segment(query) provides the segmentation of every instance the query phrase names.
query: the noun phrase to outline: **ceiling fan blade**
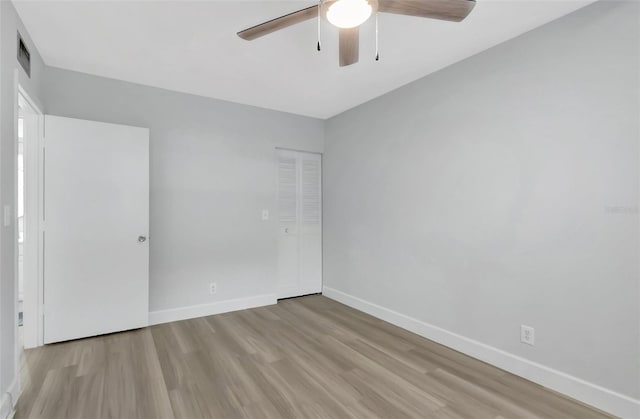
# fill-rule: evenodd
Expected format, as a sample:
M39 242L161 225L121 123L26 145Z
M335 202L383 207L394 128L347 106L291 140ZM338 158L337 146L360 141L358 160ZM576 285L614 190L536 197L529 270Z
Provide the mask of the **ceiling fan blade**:
M339 64L341 67L350 65L358 62L359 58L359 27L348 29L340 29L339 34Z
M468 14L472 11L475 5L475 0L379 0L379 11L389 13L430 18L458 22L466 18Z
M237 35L241 38L247 40L253 40L276 31L300 23L318 16L318 5L314 5L265 22L238 32Z

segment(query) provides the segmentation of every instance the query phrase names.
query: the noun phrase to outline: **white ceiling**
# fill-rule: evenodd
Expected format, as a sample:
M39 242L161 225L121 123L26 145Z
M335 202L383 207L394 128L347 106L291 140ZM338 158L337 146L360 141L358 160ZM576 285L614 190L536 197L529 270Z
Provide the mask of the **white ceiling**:
M360 63L340 69L337 58L337 30L325 23L323 33L323 52L316 52L316 22L312 20L253 41L244 41L236 36L236 31L315 3L311 1L88 1L14 1L15 6L47 65L158 87L320 118L327 118L587 5L594 0L478 0L475 9L464 22L456 23L381 13L379 18L381 61L375 63L373 18L362 26L360 38Z

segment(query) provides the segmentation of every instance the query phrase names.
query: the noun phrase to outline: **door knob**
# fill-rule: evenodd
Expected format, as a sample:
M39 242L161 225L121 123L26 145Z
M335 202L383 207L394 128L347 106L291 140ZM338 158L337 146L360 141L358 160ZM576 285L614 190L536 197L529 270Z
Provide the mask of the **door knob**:
M138 238L138 242L141 243L145 242L147 239L147 237L145 236L139 236Z

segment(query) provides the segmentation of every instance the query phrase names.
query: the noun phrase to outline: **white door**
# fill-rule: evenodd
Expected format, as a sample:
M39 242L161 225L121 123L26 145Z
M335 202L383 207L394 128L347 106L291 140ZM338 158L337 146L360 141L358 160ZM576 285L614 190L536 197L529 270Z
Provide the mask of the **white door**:
M50 116L45 118L44 166L44 343L50 343L142 327L148 325L148 297L149 249L147 240L149 225L149 129Z
M322 240L321 155L317 154L284 150L278 150L278 206L279 210L278 265L278 298L285 298L321 292L322 286Z

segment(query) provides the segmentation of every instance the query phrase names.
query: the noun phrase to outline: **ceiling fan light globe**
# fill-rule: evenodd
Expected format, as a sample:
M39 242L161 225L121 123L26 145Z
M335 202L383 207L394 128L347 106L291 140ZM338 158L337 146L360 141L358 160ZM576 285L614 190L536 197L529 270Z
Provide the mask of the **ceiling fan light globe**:
M327 8L326 16L327 20L333 25L342 29L347 29L357 27L366 21L371 15L373 11L373 7L368 0L337 0Z

